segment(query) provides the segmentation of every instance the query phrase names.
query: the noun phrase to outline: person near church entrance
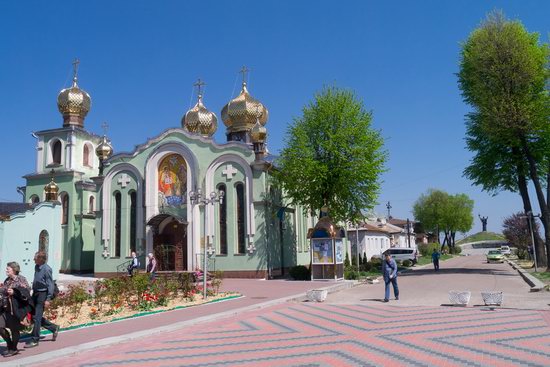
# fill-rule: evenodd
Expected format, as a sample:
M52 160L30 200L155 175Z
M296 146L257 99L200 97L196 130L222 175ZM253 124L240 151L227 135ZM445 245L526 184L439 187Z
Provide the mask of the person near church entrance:
M151 274L150 275L150 281L154 281L156 277L157 267L157 262L153 254L154 253L149 253L148 256L147 273Z
M7 350L1 354L5 357L10 357L19 353L17 347L19 340L22 323L31 309L32 303L32 298L30 294L30 287L25 277L19 275L20 267L17 262L8 262L6 269L7 278L0 287L0 314L0 334L6 342Z
M439 270L439 265L440 253L434 247L434 249L431 256L432 256L432 261L434 266L434 270L437 271Z
M35 267L35 272L32 286L34 307L35 307L33 318L34 324L30 340L25 344L25 348L32 348L38 345L40 338L40 330L43 327L52 332L52 341L56 341L60 327L54 324L45 318L43 316L45 308L49 307L50 301L52 300L54 292L54 282L52 276L52 269L47 263L47 256L45 252L39 251L34 255Z
M388 252L386 252L384 260L382 262L382 272L385 284L385 295L384 302L389 302L390 292L390 283L392 284L394 292L395 299L399 301L399 291L397 281L397 273L398 269L397 264Z
M127 270L130 277L133 276L133 271L138 268L139 268L140 264L139 265L139 260L137 256L136 252L132 251L131 254L132 259L131 262L128 266Z

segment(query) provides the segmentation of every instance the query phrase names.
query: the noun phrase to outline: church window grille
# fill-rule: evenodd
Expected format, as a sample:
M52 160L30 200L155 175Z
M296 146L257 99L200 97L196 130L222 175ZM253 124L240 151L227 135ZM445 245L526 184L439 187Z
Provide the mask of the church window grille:
M49 234L46 230L42 230L39 235L39 246L38 251L42 251L46 253L47 254L48 253L49 241Z
M30 198L30 203L34 205L34 204L38 204L40 201L39 197L36 195L32 195Z
M226 186L222 184L218 186L218 192L223 192L224 196L224 200L220 203L219 208L219 213L218 217L219 221L220 239L220 249L219 253L223 255L227 255L228 250L227 243L227 203Z
M85 144L83 148L83 165L89 167L91 167L90 160L90 151L89 144Z
M115 200L115 242L114 257L120 257L121 247L121 192L116 192L114 196Z
M61 155L62 145L60 141L58 140L56 140L52 146L52 163L57 164L61 164Z
M246 245L245 242L245 210L244 189L244 185L241 183L236 183L235 187L237 202L237 234L238 254L244 254Z
M130 247L131 251L136 251L136 230L137 216L136 218L137 212L137 195L135 191L131 191L133 192L130 192Z
M62 198L62 224L64 225L68 224L69 220L69 196L68 194L64 194Z

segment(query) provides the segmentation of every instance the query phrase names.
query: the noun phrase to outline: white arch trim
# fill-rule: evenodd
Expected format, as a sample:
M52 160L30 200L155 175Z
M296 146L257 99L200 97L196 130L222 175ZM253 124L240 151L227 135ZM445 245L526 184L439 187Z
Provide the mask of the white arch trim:
M105 241L104 246L108 245L110 239L111 227L111 191L113 183L113 178L118 174L124 172L130 172L136 179L137 192L136 231L136 239L141 240L144 232L143 227L144 223L143 216L143 179L140 173L136 167L128 163L119 163L107 175L104 180L102 194L102 207L101 209L103 213L102 224L102 239Z
M228 163L235 163L241 167L245 172L245 187L246 193L245 197L247 209L247 233L250 242L255 234L255 213L253 201L253 189L252 185L253 181L253 177L252 170L249 163L241 156L234 154L225 154L217 158L211 163L206 172L205 195L206 195L215 190L214 174L221 165ZM209 220L207 227L209 235L214 233L214 220ZM209 205L208 208L208 218L214 218L214 207Z

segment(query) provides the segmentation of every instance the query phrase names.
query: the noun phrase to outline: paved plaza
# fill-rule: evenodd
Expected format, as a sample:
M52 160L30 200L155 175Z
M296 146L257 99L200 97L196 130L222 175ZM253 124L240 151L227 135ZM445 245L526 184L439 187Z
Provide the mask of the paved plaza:
M311 288L335 285L327 282L299 282L240 280L227 280L226 286L240 287L247 298L196 308L183 313L168 313L121 323L61 333L58 343L42 342L42 354L36 349L22 352L20 357L11 361L12 365L73 366L481 366L548 366L550 359L550 292L531 293L528 286L508 264L485 264L481 256L465 256L442 262L441 272L436 273L428 266L400 275L401 300L382 304L383 284L363 285L331 293L325 303L309 303L292 296ZM483 306L479 294L481 290L504 290L503 307L493 309ZM472 300L468 307L452 307L448 305L447 290L472 290ZM178 326L183 317L189 320L189 324ZM153 327L165 325L165 331L160 332ZM86 338L92 341L86 346Z

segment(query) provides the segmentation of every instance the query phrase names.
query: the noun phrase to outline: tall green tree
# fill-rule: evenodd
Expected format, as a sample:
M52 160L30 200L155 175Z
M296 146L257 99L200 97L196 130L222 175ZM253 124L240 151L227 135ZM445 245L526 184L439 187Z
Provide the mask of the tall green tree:
M313 101L303 108L302 116L296 119L286 132L284 148L278 161L276 176L286 195L293 204L299 204L314 212L325 206L329 207L331 217L337 221L349 220L358 221L362 210L374 208L380 189L380 174L384 172L387 153L384 149L384 142L380 132L371 128L372 114L365 109L363 104L353 92L329 86L315 95Z
M541 213L541 219L545 232L546 254L548 262L550 255L550 210L548 201L550 192L549 180L550 176L550 96L547 89L550 73L548 68L550 51L547 44L541 44L538 33L529 33L519 21L508 20L501 12L497 11L489 14L487 18L469 37L462 47L459 76L459 84L465 101L474 108L475 122L474 130L468 130L481 140L487 141L486 146L476 152L481 153L477 158L487 159L487 149L498 155L494 160L493 168L517 170L517 183L526 208L526 196L519 184L523 185L523 172L532 181ZM491 188L491 181L484 178L479 182ZM501 185L505 181L497 181Z
M444 232L444 240L441 245L446 244L453 248L455 244L455 238L456 232L466 232L470 230L473 224L473 210L474 202L465 194L461 194L451 195L441 190L430 189L426 194L422 194L417 200L413 206L413 212L416 221L421 222L424 227L437 233L438 241L440 232Z

